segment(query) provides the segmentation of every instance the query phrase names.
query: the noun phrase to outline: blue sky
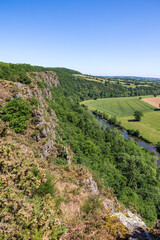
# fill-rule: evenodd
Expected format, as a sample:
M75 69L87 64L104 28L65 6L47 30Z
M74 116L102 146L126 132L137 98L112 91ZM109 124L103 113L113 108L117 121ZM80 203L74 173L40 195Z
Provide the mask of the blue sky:
M16 63L29 63L33 65L49 66L54 67L66 67L78 70L84 73L99 75L124 75L145 76L160 77L160 0L0 0L0 61Z

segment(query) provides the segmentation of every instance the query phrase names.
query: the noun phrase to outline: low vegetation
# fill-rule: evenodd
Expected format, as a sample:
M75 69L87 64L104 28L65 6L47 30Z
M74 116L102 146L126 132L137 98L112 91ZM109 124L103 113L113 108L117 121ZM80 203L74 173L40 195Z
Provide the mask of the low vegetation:
M1 207L0 218L1 222L0 229L0 239L8 240L9 239L33 239L37 240L44 239L60 239L60 236L62 236L65 230L64 226L59 224L55 218L54 205L54 201L50 193L54 190L51 190L52 186L49 179L45 173L46 164L42 160L33 158L35 157L29 153L22 152L22 150L18 147L9 142L4 144L1 141L0 152L0 172L1 176L0 185L0 209ZM44 190L42 193L42 189Z

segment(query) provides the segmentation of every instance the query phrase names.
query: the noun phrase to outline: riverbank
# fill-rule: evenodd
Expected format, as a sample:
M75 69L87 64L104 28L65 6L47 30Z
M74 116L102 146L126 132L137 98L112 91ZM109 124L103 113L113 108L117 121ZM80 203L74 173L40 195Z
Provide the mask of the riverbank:
M126 139L132 138L133 140L137 142L138 145L146 149L150 152L155 152L157 156L158 160L157 161L157 166L160 166L160 153L157 152L155 145L152 144L147 142L140 137L139 138L131 135L124 129L120 126L116 126L109 123L104 119L100 116L97 116L95 115L96 120L99 122L101 127L103 127L103 129L106 129L108 127L113 130L114 129L118 129L120 132L124 137Z

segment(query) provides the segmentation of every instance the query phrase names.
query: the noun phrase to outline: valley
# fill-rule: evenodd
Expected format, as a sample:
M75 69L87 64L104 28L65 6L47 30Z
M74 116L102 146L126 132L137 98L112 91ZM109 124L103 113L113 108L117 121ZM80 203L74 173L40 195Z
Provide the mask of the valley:
M0 86L2 90L0 96L0 140L1 144L0 151L0 171L1 175L0 182L0 202L2 210L0 214L0 232L3 239L32 239L62 239L66 240L79 239L128 239L141 229L138 235L144 238L148 234L157 240L160 234L153 228L160 217L159 205L160 201L160 167L157 167L157 156L141 147L131 139L126 139L115 129L102 129L93 115L82 102L86 100L99 107L104 108L105 113L104 117L120 122L116 119L128 118L132 120L131 115L136 109L140 110L144 109L143 114L150 114L150 121L154 119L152 113L158 114L158 111L154 111L154 107L144 102L136 95L143 92L143 96L152 96L155 92L155 86L130 88L114 83L105 84L73 76L80 73L73 70L62 68L46 68L24 64L14 64L0 63ZM156 131L158 131L159 118L157 117ZM160 89L156 84L156 93L159 94ZM103 105L107 100L107 104Z
M146 96L133 97L115 98L110 98L104 99L90 100L82 102L81 103L81 104L85 104L88 108L88 109L92 111L97 110L101 112L103 112L109 115L110 116L116 116L117 120L121 122L121 126L125 128L127 130L137 130L139 131L141 136L148 141L153 143L155 144L160 141L160 136L159 132L160 130L159 126L160 120L160 114L159 109L155 106L159 107L158 103L159 101L159 97L155 97L150 95ZM142 116L141 121L135 121L134 119L134 115L135 111L139 111L143 113L143 118ZM154 106L148 103L152 101L153 102L157 102L157 105Z

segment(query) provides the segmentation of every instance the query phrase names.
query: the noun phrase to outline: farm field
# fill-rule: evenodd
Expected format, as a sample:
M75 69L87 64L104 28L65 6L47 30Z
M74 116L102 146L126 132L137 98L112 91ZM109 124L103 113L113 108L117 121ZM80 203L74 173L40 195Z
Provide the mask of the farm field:
M148 99L153 98L153 96L143 96L142 95L143 100L141 100L137 97L114 98L102 99L85 101L80 104L84 104L88 106L89 110L94 110L96 109L102 112L103 112L107 113L110 117L112 115L116 116L119 121L121 121L121 125L126 129L132 129L136 130L138 129L142 137L155 144L160 141L160 111L156 111L154 106L151 105L143 101L145 99L143 98ZM143 112L143 116L140 122L134 121L134 116L133 116L135 111L139 111ZM154 98L155 100L156 102L156 98ZM159 99L158 96L157 99Z
M155 107L160 109L160 97L158 97L154 98L156 97L152 98L142 99L143 101L149 104L150 104Z
M139 97L123 97L121 98L109 98L93 100L90 100L82 102L82 104L84 104L88 106L90 110L92 110L96 109L100 111L102 111L111 115L113 115L118 117L125 116L130 116L134 115L134 112L137 111L147 112L152 111L156 108L155 107L139 99ZM145 96L141 98L153 97L151 96Z

